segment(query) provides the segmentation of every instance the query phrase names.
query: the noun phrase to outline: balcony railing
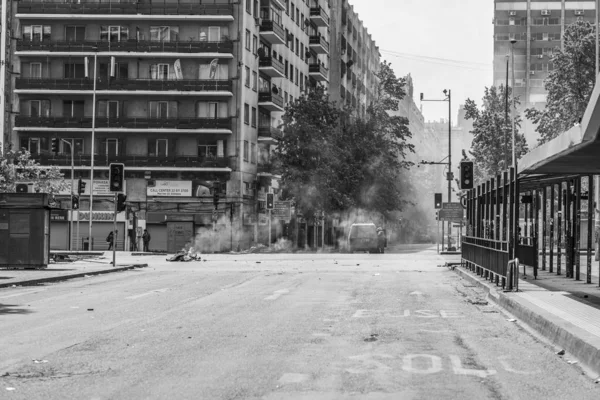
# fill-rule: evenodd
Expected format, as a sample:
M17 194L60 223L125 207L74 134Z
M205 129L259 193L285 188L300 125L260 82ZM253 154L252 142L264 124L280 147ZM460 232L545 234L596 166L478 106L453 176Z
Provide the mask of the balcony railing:
M277 23L272 20L263 20L260 27L260 33L263 34L272 32L280 39L274 44L279 44L283 42L284 43L286 39L285 31L284 28Z
M283 76L285 71L284 66L284 64L278 60L272 57L261 57L259 60L259 68L268 68L270 67L275 69Z
M270 92L264 91L266 92L259 92L259 103L272 103L279 107L283 109L284 107L283 97L281 95Z
M309 67L309 75L320 81L327 80L328 76L328 69L323 66L323 65L314 63L316 64L310 64Z
M318 36L314 35L316 36L310 36L309 39L309 46L311 46L311 48L318 47L320 46L323 50L323 51L319 53L325 53L329 52L329 44L325 39L323 36Z
M97 79L96 90L121 90L175 91L232 91L232 80L164 80L142 79ZM42 78L16 78L16 89L37 89L60 90L93 90L93 80L85 78L66 78L62 79Z
M258 129L258 136L261 137L268 137L273 138L278 140L283 138L283 133L280 129L267 125L265 126L259 126Z
M183 156L165 156L161 157L151 156L134 156L130 155L120 156L97 155L93 158L95 166L107 166L111 163L123 163L129 167L171 167L212 168L224 168L229 167L229 158L225 157L217 157ZM39 154L31 156L42 165L71 166L71 158L70 154ZM75 166L89 166L91 161L91 157L88 153L81 155L75 155L73 161Z
M95 128L115 128L138 129L221 129L232 130L232 122L231 118L138 118L122 117L118 118L96 117L95 124ZM91 129L92 125L92 117L34 117L17 115L15 121L16 127L37 127L60 128L72 128Z
M277 174L277 169L274 164L273 164L269 162L259 162L257 166L257 173L266 174Z
M233 4L228 4L230 0L203 0L202 5L195 2L182 2L167 4L165 2L147 3L141 4L135 1L123 2L107 2L103 3L95 2L67 3L63 0L38 1L22 0L18 2L17 13L54 14L88 14L97 15L101 14L150 15L190 15L233 16Z
M310 18L319 26L328 26L330 21L329 17L323 8L319 6L320 7L311 7L310 12Z
M132 52L155 53L159 52L176 53L233 53L233 41L208 42L204 41L194 41L190 42L178 41L140 41L133 39L118 42L98 41L39 41L17 40L17 51L36 51L59 52L106 52L110 51L117 52Z

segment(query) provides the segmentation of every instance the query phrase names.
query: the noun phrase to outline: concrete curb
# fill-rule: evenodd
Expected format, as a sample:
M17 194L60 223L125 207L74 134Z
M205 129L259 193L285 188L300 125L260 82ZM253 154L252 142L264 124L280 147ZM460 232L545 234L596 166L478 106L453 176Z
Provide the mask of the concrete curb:
M148 264L132 264L134 265L125 266L102 270L93 271L89 272L65 275L56 276L38 279L23 281L15 281L8 283L0 283L0 288L10 287L15 286L31 286L43 283L47 283L56 282L87 276L99 275L103 274L126 271L138 268L143 268L148 267Z
M480 279L475 275L461 267L455 267L455 271L458 275L475 284L486 291L489 299L504 309L555 345L565 350L574 357L578 359L582 365L594 373L600 375L600 339L577 327L568 322L561 319L541 308L529 303L523 304L510 297L510 292L504 293L501 288Z

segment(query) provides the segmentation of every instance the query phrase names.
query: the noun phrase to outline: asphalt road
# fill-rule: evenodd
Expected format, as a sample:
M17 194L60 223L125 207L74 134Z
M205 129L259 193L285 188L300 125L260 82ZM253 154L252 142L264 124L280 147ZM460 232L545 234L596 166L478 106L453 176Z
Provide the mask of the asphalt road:
M203 262L167 263L164 256L148 258L149 268L34 287L0 289L0 301L10 313L0 314L0 399L288 399L292 400L369 399L600 399L600 387L577 367L555 353L556 349L539 340L485 300L480 292L447 268L437 266L444 260L432 250L387 254L213 255Z

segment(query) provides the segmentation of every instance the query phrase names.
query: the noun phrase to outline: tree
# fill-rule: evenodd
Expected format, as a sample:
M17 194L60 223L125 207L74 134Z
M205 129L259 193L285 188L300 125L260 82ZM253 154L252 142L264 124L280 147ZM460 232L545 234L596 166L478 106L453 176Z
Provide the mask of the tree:
M34 191L45 193L54 194L66 188L66 184L58 167L54 166L44 167L31 158L29 151L22 150L18 151L8 150L2 155L0 155L0 192L15 192L15 183L20 182L34 182Z
M543 111L531 107L525 111L525 116L537 125L536 131L540 134L538 142L542 144L554 138L563 132L567 131L576 124L580 122L590 98L595 82L595 31L592 23L585 21L577 21L566 28L564 35L564 51L559 48L555 49L551 61L553 68L548 77L544 82L544 86L547 92L547 103Z
M474 160L476 180L481 181L497 175L506 168L505 159L510 166L512 158L512 130L510 118L506 119L505 98L506 89L504 85L497 87L485 88L482 107L480 110L472 99L467 99L465 103L465 119L473 119L473 128L471 132L474 136L470 152ZM520 116L515 116L516 155L517 160L527 153L528 147L524 135L519 132L521 121ZM509 100L512 104L512 91L509 87L508 92ZM508 139L508 149L505 145L505 134ZM515 107L520 103L515 99Z

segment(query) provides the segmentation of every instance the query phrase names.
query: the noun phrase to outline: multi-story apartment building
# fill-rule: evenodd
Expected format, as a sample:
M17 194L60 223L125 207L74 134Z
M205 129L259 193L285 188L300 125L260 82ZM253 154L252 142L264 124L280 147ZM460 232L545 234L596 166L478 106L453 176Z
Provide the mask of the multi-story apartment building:
M532 0L494 0L494 84L498 86L506 83L507 57L511 52L511 41L515 41L514 45L515 83L515 95L520 97L521 104L519 110L520 112L529 107L543 108L546 101L546 92L544 88L544 80L553 67L550 60L554 49L562 47L565 27L578 20L595 21L595 1L555 0L536 1ZM525 126L525 133L529 144L534 144L537 138L532 125L528 122Z
M80 212L57 216L52 225L52 248L68 248L68 220L79 220L82 228L73 234L72 248L79 248L92 218L92 248L103 249L107 233L112 229L112 195L107 189L109 163L124 162L128 210L118 214L119 230L117 245L121 249L146 227L152 236L150 250L179 251L199 230L210 228L223 233L214 250L244 247L266 235L262 210L267 192L278 193L277 176L269 164L271 151L281 133L278 128L286 103L296 99L307 86L329 81L328 38L328 6L323 0L204 0L198 3L175 0L126 0L118 2L25 0L14 4L11 14L12 34L6 129L13 147L27 148L42 165L59 165L69 182L71 177L89 182L80 202ZM58 153L51 152L51 139L59 139ZM283 224L273 223L275 238ZM217 204L213 205L215 191L220 195ZM61 199L69 203L68 190ZM90 197L94 200L90 216ZM74 165L71 176L71 151ZM94 186L89 184L93 172Z
M366 109L376 95L377 85L377 79L376 74L379 69L381 55L378 47L348 0L331 0L331 17L332 21L330 35L331 40L330 55L330 66L331 70L329 92L331 100L337 102L340 106L347 105L355 108L359 116L365 117Z

